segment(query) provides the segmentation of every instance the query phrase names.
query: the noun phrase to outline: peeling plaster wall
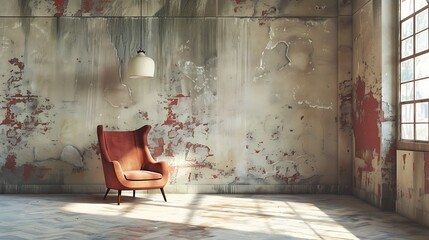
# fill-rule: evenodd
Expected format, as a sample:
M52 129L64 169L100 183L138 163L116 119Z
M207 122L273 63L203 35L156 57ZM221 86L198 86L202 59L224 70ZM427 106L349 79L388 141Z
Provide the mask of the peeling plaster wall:
M168 161L171 166L171 176L167 192L284 192L323 193L350 192L352 167L351 142L351 2L342 0L298 1L184 1L150 0L106 1L1 1L0 15L1 59L0 71L0 192L100 192L105 189L96 135L96 126L100 123L113 130L132 130L148 123L153 127L149 135L150 150L156 159ZM126 63L140 46L140 22L143 27L143 43L148 55L156 61L156 78L148 80L134 80L126 78ZM140 3L143 7L143 19L138 18Z
M400 149L397 153L397 190L396 211L400 214L405 216L417 222L429 227L429 152L401 151Z
M353 118L354 144L353 179L353 191L356 196L369 202L378 207L385 209L394 209L395 192L396 185L395 172L396 110L396 49L395 45L396 39L396 5L376 0L371 1L358 1L354 3L353 26Z

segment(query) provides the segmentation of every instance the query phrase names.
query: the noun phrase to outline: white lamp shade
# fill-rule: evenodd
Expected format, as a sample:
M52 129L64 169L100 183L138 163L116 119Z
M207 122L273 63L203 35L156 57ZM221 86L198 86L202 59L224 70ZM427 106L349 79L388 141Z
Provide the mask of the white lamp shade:
M155 65L154 60L148 57L143 53L145 52L138 52L138 54L134 57L129 60L128 65L128 75L130 78L149 77L153 77L154 75L155 69Z

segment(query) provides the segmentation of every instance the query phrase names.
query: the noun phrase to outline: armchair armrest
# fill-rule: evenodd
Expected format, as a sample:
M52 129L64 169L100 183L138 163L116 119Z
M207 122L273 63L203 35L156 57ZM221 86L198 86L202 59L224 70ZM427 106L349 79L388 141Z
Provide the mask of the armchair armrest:
M117 178L119 182L123 182L126 181L124 173L122 168L119 162L117 161L111 161L111 163L113 166L116 177Z
M142 170L146 170L159 173L163 175L164 176L168 176L169 172L169 167L167 162L165 161L154 162L148 161L145 165Z

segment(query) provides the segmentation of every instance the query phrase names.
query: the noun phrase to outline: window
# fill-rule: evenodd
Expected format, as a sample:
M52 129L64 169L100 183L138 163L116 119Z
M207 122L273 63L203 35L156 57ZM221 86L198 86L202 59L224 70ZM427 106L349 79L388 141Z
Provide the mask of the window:
M400 114L399 122L400 121L399 134L401 142L407 142L415 144L421 143L422 144L429 144L429 57L428 4L427 0L401 0L400 5L400 68L400 92L399 96Z

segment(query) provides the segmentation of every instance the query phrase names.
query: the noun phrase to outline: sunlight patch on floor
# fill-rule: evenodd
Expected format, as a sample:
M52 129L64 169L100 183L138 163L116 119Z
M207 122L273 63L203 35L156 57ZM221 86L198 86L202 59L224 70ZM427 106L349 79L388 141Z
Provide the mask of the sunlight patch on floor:
M238 231L282 235L296 238L311 239L320 239L327 236L332 238L353 239L359 239L339 223L335 221L313 204L305 203L241 197L214 195L175 195L170 194L166 203L159 199L151 200L138 195L135 199L127 197L119 206L110 200L100 204L82 203L67 203L62 209L69 212L107 216L119 216L129 218L189 225Z

